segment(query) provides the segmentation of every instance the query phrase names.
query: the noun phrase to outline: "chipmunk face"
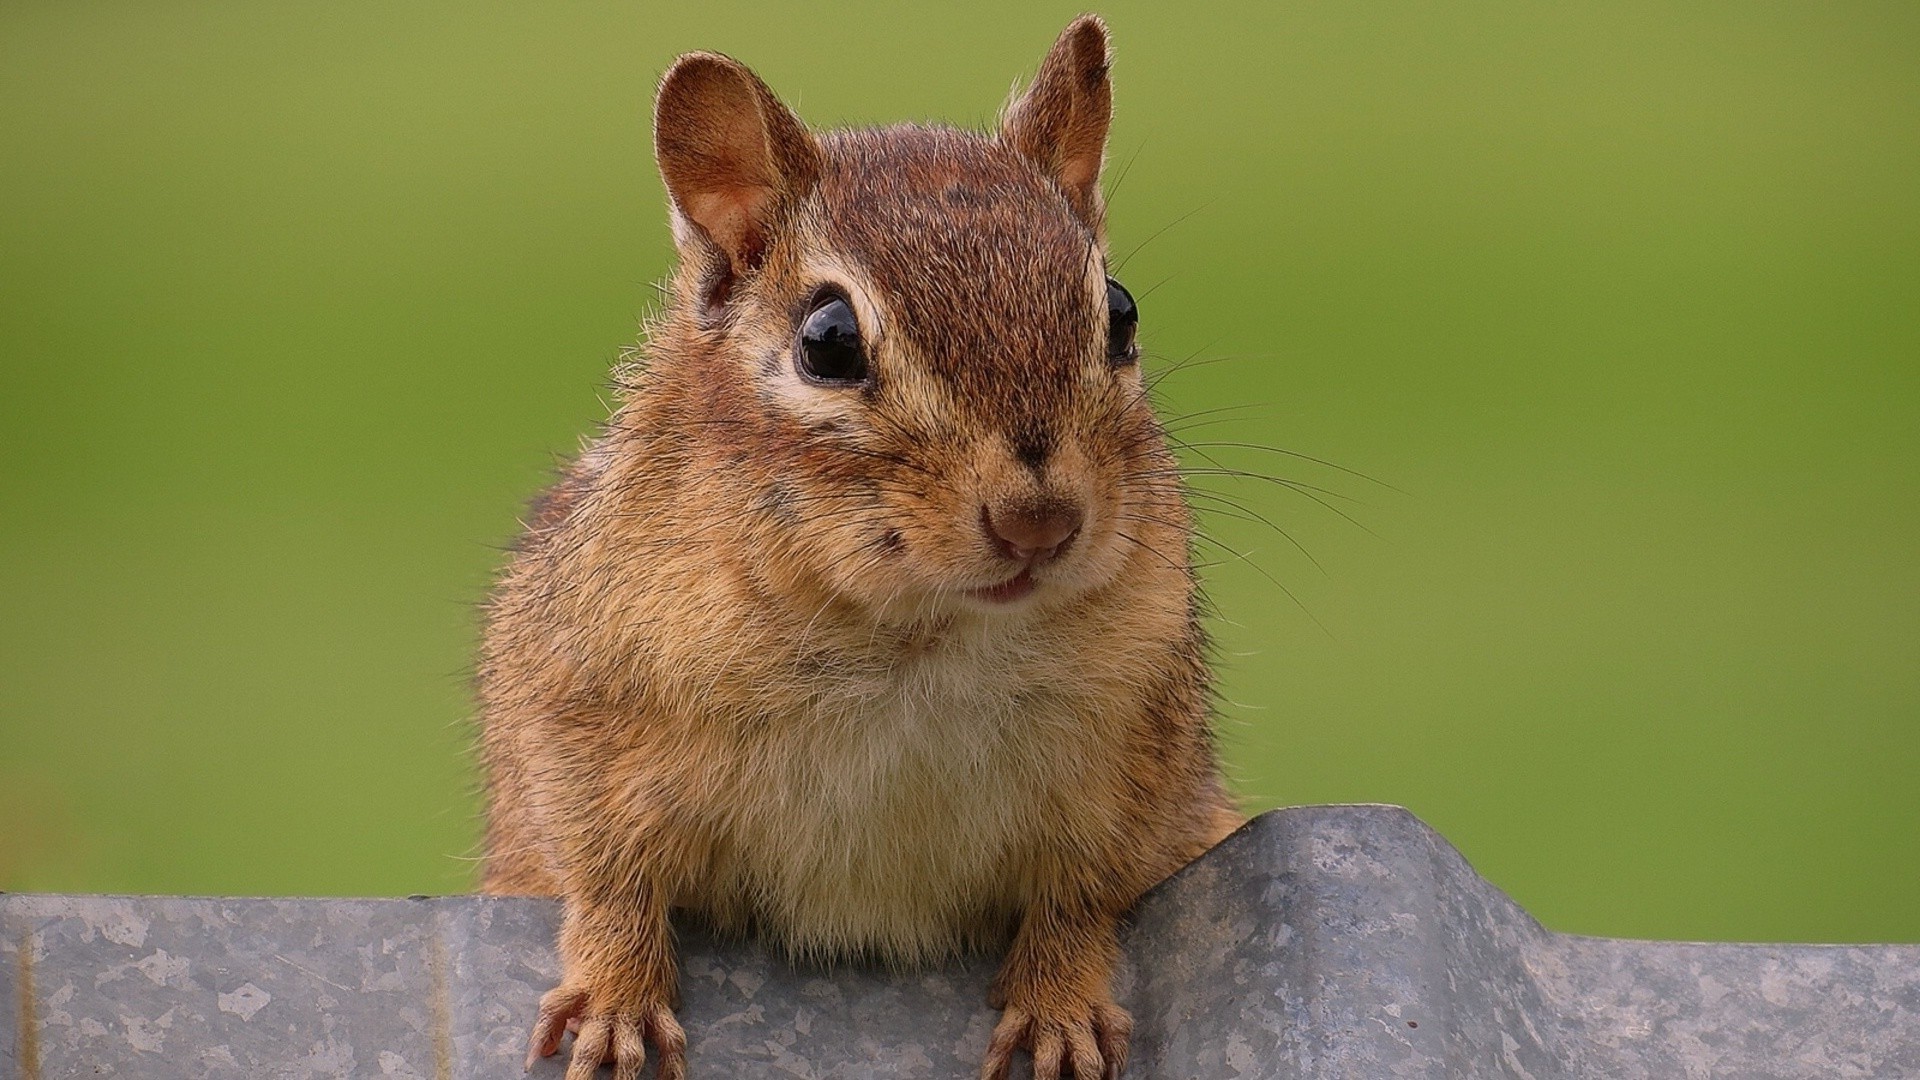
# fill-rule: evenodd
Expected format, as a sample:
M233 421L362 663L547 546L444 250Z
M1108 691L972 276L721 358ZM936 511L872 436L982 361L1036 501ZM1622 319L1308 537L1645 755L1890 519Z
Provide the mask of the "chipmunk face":
M955 608L1006 613L1062 601L1115 580L1141 547L1160 561L1184 563L1184 514L1138 369L1137 307L1106 266L1097 180L1109 113L1104 41L1080 43L1069 37L1048 57L1029 92L1011 106L996 137L922 126L838 133L815 140L748 70L720 56L683 59L662 84L657 129L662 169L673 197L683 262L679 303L699 310L716 388L707 399L715 437L752 450L737 457L746 508L766 519L834 591L876 609L906 615Z

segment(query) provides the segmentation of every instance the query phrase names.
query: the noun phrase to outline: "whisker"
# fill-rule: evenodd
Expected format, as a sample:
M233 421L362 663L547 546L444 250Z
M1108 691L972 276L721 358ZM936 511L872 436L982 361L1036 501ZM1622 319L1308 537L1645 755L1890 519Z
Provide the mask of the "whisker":
M1229 514L1226 510L1196 507L1196 511L1202 513L1214 513L1264 525L1283 537L1325 577L1330 576L1324 566L1304 546L1293 534L1259 513L1214 493L1194 492L1195 497L1211 497L1216 501L1225 502L1234 512Z
M1242 562L1283 592L1294 605L1304 614L1331 640L1338 640L1318 617L1314 615L1292 590L1262 567L1249 556L1214 538L1196 532L1196 538L1217 548L1231 555L1237 560Z
M1136 296L1136 302L1149 298L1153 293L1173 279L1175 275L1170 275L1161 279L1148 287Z
M1110 204L1143 151L1145 146L1144 139L1134 150L1111 180L1105 186L1105 200Z
M1230 469L1189 469L1184 471L1188 475L1218 475L1263 481L1297 492L1375 538L1385 540L1377 532L1318 494L1313 486L1279 477ZM1349 497L1327 492L1344 499Z
M1175 562L1152 546L1142 541L1123 530L1115 529L1115 535L1133 544L1162 561L1169 569L1186 570L1191 568L1179 563Z
M1196 214L1212 205L1215 200L1209 199L1161 228L1137 245L1113 267L1112 272L1116 274L1123 270L1128 262L1147 246L1173 228L1181 224Z
M1231 441L1215 441L1203 443L1187 443L1182 445L1196 448L1205 447L1240 448L1285 456L1314 463L1354 476L1401 495L1410 495L1407 491L1363 472L1308 454L1263 444Z

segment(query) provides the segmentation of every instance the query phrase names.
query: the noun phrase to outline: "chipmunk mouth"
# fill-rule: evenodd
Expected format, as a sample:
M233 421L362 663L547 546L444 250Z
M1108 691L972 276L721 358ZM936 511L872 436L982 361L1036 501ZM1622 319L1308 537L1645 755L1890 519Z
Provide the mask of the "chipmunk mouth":
M984 602L996 604L1010 604L1027 596L1033 592L1037 584L1033 576L1031 565L1023 568L1016 576L996 585L967 590L967 595Z

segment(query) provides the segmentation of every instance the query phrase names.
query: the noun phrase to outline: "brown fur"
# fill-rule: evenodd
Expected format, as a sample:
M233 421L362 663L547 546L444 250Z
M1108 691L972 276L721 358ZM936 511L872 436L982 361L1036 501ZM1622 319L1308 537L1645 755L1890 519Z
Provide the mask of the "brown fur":
M682 256L669 305L621 381L621 402L606 428L543 501L488 605L480 681L490 793L485 890L564 897L563 984L544 999L531 1050L553 1053L569 1020L580 1026L569 1077L580 1080L605 1056L630 1078L651 1045L667 1078L684 1070L668 912L684 908L727 930L757 930L799 955L862 955L907 964L1012 941L994 996L1004 1009L984 1075L1002 1077L1016 1047L1034 1050L1037 1076L1118 1074L1130 1022L1109 991L1117 919L1140 894L1240 823L1221 785L1207 727L1207 679L1178 473L1135 368L1108 365L1099 167L1109 116L1105 27L1086 16L1068 28L994 138L929 126L811 135L744 66L710 53L685 56L663 80L655 133ZM858 314L874 376L864 388L810 385L793 368L795 328L822 284L842 290ZM1082 531L1033 573L1037 591L1009 605L967 596L1014 573L982 519L1061 505L1085 510Z

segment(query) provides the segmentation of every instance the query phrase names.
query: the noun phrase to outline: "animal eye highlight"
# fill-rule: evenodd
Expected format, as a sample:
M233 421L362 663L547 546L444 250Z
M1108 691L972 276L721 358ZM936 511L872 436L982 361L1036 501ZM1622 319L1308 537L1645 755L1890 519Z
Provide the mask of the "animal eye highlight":
M797 335L795 365L802 377L817 383L835 386L852 386L866 383L869 373L867 355L854 312L844 298L834 293L823 293L802 321Z
M1107 280L1107 295L1109 322L1106 356L1110 364L1116 368L1128 366L1138 361L1139 353L1136 337L1138 320L1137 305L1129 292L1110 276Z

